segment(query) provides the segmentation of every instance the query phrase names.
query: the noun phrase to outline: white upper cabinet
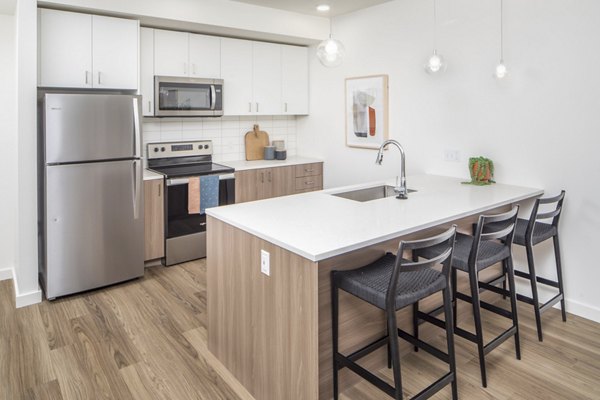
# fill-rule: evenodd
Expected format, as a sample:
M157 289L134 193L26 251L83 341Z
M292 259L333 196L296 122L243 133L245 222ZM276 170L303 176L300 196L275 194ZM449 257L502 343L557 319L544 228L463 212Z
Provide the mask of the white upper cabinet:
M190 72L188 52L189 46L188 42L189 34L185 32L180 32L156 29L154 33L154 69L155 75L164 76L188 77Z
M221 77L224 81L223 108L225 115L248 115L253 114L252 80L253 76L252 71L252 41L223 38L221 40Z
M38 85L44 87L85 88L118 89L137 90L138 86L139 21L44 9L38 11L39 22L39 70Z
M38 85L44 87L59 87L92 88L92 51L91 47L92 39L92 15L44 9L38 9L39 54Z
M305 115L309 113L309 94L308 49L305 47L282 45L282 91L283 113L290 115Z
M139 21L100 16L92 16L92 55L94 80L93 84L94 88L111 89L124 89L137 90L138 86Z
M189 76L197 78L208 78L219 79L221 76L221 38L217 37L194 34L189 34Z
M269 43L258 42L254 42L252 59L253 63L253 88L254 112L258 115L276 115L282 113L281 91L282 87L281 76L282 76L281 65L281 45Z
M154 116L154 29L142 27L140 30L140 93L142 96L142 110L144 116Z
M221 39L217 37L208 36L183 32L179 32L164 30L155 30L154 37L154 63L155 75L166 76L184 77L205 78L220 78L221 72L221 64L220 55Z

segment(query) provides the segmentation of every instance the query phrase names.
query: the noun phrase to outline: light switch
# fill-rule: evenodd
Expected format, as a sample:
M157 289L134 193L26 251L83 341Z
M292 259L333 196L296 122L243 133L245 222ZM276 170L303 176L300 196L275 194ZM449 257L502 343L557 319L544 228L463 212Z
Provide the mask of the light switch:
M261 272L266 275L270 277L270 255L267 251L263 250L261 250Z

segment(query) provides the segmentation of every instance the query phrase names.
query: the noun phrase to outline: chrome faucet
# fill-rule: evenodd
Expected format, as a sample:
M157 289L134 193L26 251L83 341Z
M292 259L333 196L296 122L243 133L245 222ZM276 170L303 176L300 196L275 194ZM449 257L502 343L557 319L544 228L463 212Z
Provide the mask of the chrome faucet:
M403 148L399 142L395 140L386 140L380 147L377 155L376 162L377 164L381 165L383 160L383 152L386 147L391 144L397 147L400 152L401 156L400 177L399 183L397 178L395 189L394 190L397 194L397 199L407 199L408 190L406 186L405 165L405 152Z

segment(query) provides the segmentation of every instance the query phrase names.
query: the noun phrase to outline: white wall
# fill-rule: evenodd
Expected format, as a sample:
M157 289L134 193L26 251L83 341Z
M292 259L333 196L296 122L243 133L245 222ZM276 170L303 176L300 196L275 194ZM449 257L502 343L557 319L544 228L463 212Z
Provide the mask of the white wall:
M17 167L17 158L16 154L17 140L16 108L15 101L16 87L15 80L16 76L15 61L15 17L11 15L0 15L0 60L0 85L3 89L0 93L0 148L7 150L0 159L0 171L8 171L4 175L4 181L2 185L5 189L16 187L16 177L14 173ZM2 190L0 201L0 279L12 278L12 269L15 265L16 253L16 224L17 194L15 190Z
M325 185L329 187L395 176L400 159L393 148L381 168L374 165L375 151L349 149L344 143L344 78L374 74L388 74L390 85L390 134L405 146L409 173L423 172L468 178L467 161L469 156L485 155L496 161L496 181L542 188L552 195L564 187L567 193L561 229L566 291L569 311L600 321L600 292L597 287L600 273L594 253L600 221L600 202L598 149L600 145L600 51L600 2L593 0L570 2L559 0L505 0L505 59L511 75L504 81L497 81L491 76L499 57L499 0L438 0L439 32L439 51L448 59L449 67L443 76L432 77L423 72L423 64L432 51L432 2L420 0L398 0L333 19L333 33L346 45L347 55L341 68L325 69L313 56L311 64L311 116L298 119L298 150L299 154L319 156L326 160ZM543 245L538 254L542 273L554 277L551 248ZM459 149L462 159L457 163L443 161L444 149ZM524 253L517 251L521 262Z
M37 124L36 120L37 100L37 4L35 0L18 0L16 10L17 78L17 89L18 169L18 241L17 262L15 268L15 286L17 298L16 302L18 307L40 301L41 295L38 284L37 229Z

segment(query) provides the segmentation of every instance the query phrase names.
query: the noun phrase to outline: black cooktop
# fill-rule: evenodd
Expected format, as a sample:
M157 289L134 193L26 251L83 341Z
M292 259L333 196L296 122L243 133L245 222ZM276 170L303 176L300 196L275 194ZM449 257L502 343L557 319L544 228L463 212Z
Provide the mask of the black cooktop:
M186 164L163 166L151 166L149 169L165 175L169 178L207 175L216 174L223 174L232 173L235 171L233 168L218 164L209 162L202 162L204 163Z

